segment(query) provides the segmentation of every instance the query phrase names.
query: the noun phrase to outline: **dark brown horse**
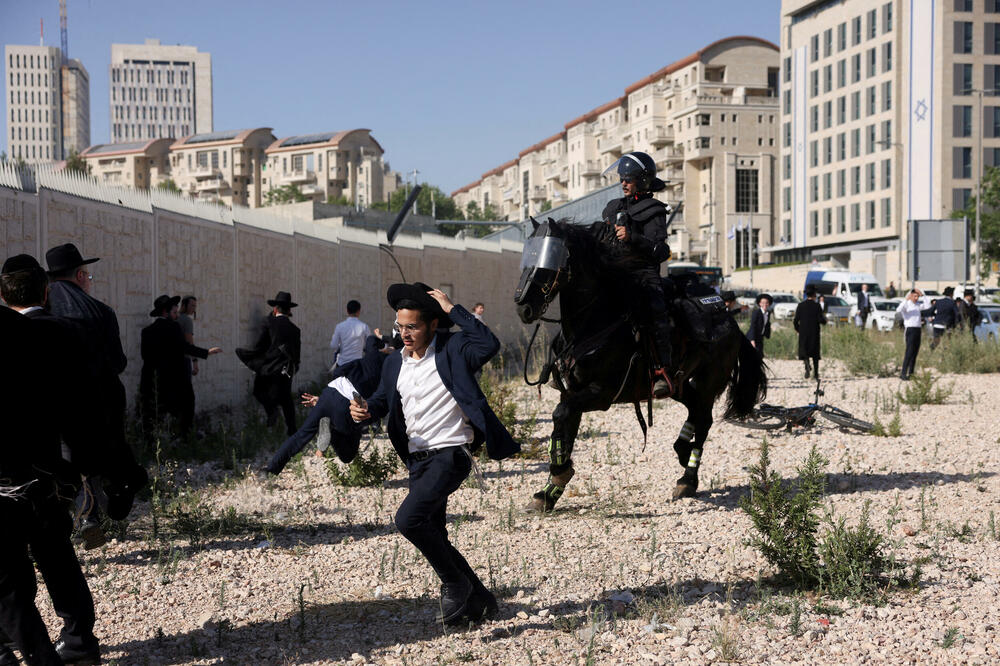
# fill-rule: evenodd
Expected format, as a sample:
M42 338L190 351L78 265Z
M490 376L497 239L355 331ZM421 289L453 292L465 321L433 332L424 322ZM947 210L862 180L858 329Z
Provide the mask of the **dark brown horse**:
M560 299L560 334L553 343L551 373L562 398L553 413L553 429L550 444L550 479L533 497L528 510L551 512L574 473L572 454L583 412L606 410L617 402L638 404L649 397L652 383L649 363L633 328L635 305L626 296L629 292L629 275L608 259L607 249L597 240L602 222L588 227L550 220L536 226L525 246L520 280L514 296L519 316L525 324L539 320L557 294ZM761 358L726 314L722 333L711 342L697 342L679 311L675 311L673 375L683 378L674 399L688 407L688 417L673 445L684 471L673 492L673 499L695 496L702 450L713 421L713 404L728 386L725 418L740 418L749 414L766 393L766 378Z

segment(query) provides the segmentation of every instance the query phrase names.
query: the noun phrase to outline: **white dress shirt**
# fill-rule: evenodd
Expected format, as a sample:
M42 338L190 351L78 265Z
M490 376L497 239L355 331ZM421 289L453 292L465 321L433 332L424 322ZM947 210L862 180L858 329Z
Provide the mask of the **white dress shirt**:
M434 341L433 339L421 359L414 359L405 349L401 351L402 363L396 386L400 398L411 452L430 450L470 443L473 438L473 430L461 408L444 385L438 372L435 361Z
M921 324L921 308L919 303L915 303L906 298L897 308L897 312L901 313L903 322L905 328L920 328Z
M369 326L356 317L350 317L337 324L329 346L334 350L334 363L341 366L358 359L362 358L365 340L371 333Z

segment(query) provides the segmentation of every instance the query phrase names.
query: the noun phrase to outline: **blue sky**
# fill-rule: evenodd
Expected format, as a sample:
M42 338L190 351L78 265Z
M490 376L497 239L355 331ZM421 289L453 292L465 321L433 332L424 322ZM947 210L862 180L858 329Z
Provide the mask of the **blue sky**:
M91 76L91 137L94 144L108 141L108 70L111 43L141 43L147 38L196 46L213 56L215 130L271 126L277 136L366 127L382 145L393 168L400 171L420 170L419 180L435 184L448 192L477 179L482 173L510 159L521 150L561 130L564 123L621 94L627 85L721 37L749 34L778 42L780 0L619 1L525 2L520 0L395 2L176 0L68 0L69 53L83 61ZM0 0L0 44L38 44L40 18L44 19L46 45L59 45L59 0ZM0 124L0 149L6 150L6 112Z

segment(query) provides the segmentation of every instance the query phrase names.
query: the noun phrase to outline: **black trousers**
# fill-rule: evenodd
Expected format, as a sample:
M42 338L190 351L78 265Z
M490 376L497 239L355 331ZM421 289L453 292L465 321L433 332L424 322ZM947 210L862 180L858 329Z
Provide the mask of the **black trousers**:
M0 503L6 529L0 544L0 626L14 642L26 662L31 665L63 664L56 653L34 601L37 590L33 559L42 575L57 615L65 622L60 637L69 647L87 650L97 647L97 640L93 633L95 618L93 599L70 540L71 523L65 505L52 499L31 501L3 499Z
M296 432L295 413L291 388L291 378L285 375L265 376L257 375L254 382L253 395L264 408L267 415L268 426L272 425L277 421L279 407L286 423L286 434L290 436Z
M356 456L359 446L361 430L349 419L349 401L333 388L327 387L321 393L316 406L311 409L302 426L286 440L272 458L267 468L272 474L279 474L290 459L302 450L315 436L318 431L320 420L325 417L331 420L331 439L334 450L343 462L348 463Z
M672 364L671 329L671 323L667 313L667 305L663 289L663 284L658 268L649 266L633 271L641 292L643 303L637 304L637 308L648 308L648 322L651 327L658 357L659 365L669 368Z
M423 460L408 459L407 464L409 471L409 493L400 506L395 517L395 523L401 534L422 553L443 583L456 583L466 579L475 587L481 587L482 583L465 559L449 541L446 526L446 506L449 495L461 486L471 469L471 461L461 446L452 446L441 450Z
M905 350L903 362L901 370L901 377L907 378L914 372L915 366L915 361L921 345L921 327L907 327L905 330Z

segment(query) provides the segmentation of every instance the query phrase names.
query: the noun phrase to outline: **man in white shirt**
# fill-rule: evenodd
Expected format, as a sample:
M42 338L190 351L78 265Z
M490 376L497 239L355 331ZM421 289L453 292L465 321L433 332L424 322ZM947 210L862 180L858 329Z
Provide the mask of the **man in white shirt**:
M907 381L915 369L915 362L921 343L921 319L923 311L920 306L920 301L923 297L923 293L918 289L913 289L896 309L902 317L905 333L905 340L906 346L901 371L900 379Z
M460 488L473 466L472 452L483 442L491 458L500 460L521 450L489 407L473 375L501 348L496 336L461 305L453 305L447 295L422 283L391 285L386 297L396 313L396 325L404 345L400 354L391 354L383 366L379 387L369 399L350 402L350 416L356 424L387 416L386 430L398 455L403 459L409 471L409 493L394 516L398 530L422 553L441 580L441 612L436 621L447 624L477 622L496 613L497 601L459 551L449 542L446 527L446 506L449 495ZM454 323L462 330L454 334L446 330Z
M362 358L366 338L371 335L370 327L359 319L361 304L356 300L351 299L346 305L347 318L336 325L330 344L334 354L332 370L333 366L342 365Z

